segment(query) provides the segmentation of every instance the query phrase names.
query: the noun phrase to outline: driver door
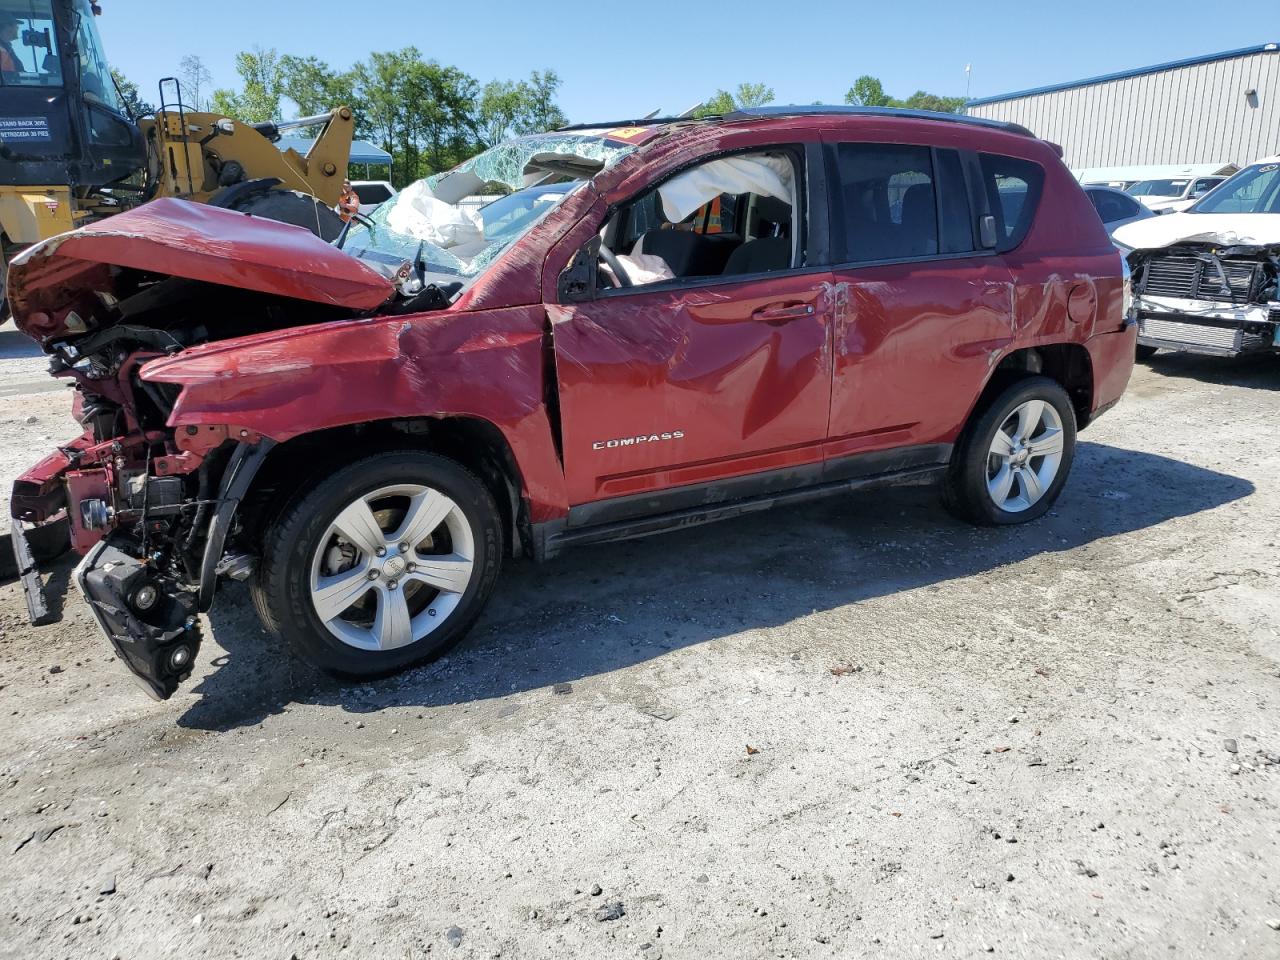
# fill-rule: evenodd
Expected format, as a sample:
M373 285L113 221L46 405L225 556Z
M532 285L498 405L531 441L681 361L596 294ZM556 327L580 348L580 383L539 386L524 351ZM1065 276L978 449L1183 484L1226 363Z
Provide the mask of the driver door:
M758 273L677 278L644 286L598 289L581 301L549 304L558 391L570 527L604 523L817 482L830 405L832 313L829 271L805 265L807 243L798 243L790 266ZM811 229L797 215L793 229Z

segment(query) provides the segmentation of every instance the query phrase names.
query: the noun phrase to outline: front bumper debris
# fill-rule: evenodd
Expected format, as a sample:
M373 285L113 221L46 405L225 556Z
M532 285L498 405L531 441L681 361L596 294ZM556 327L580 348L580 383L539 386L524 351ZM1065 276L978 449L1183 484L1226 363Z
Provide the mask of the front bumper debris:
M35 626L49 625L59 619L51 612L37 565L33 550L21 521L14 519L11 529L11 543L14 555L17 573L23 589L30 623Z
M202 639L197 614L198 590L158 573L152 566L113 544L111 536L95 545L75 570L74 580L120 660L152 698L167 700L190 674Z
M1251 305L1234 308L1205 309L1199 304L1187 304L1196 308L1195 312L1177 310L1174 305L1162 303L1157 305L1140 304L1137 314L1139 323L1138 342L1143 345L1173 350L1219 356L1232 356L1273 351L1280 348L1280 309L1263 305Z

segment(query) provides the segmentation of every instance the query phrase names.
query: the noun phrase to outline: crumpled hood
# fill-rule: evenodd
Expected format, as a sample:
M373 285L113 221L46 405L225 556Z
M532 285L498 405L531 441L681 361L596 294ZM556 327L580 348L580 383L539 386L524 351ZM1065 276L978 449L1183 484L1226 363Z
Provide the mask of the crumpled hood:
M1175 243L1200 241L1221 246L1257 246L1280 245L1280 214L1229 213L1219 214L1171 213L1126 224L1114 230L1113 239L1129 248L1140 250L1165 247Z
M9 267L9 299L17 327L39 341L80 331L72 313L88 294L114 296L117 267L220 284L361 311L376 307L394 295L393 283L366 264L299 227L180 199L163 198L35 245L16 256Z

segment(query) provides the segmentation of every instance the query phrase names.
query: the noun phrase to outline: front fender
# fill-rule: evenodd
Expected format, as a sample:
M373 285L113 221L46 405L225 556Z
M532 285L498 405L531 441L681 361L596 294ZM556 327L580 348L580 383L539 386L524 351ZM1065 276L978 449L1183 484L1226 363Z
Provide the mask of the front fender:
M561 470L544 401L544 363L545 315L541 305L472 312L444 312L331 323L206 345L148 363L139 371L144 380L176 384L183 387L167 423L181 434L187 428L228 425L281 442L306 433L381 420L428 417L471 417L489 422L502 432L517 460L534 521L561 516L567 510Z

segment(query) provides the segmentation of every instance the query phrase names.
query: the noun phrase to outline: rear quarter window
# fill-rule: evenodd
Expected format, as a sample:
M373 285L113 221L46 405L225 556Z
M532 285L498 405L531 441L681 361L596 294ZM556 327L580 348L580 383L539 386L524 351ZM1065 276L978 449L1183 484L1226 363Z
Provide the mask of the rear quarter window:
M997 227L997 251L1004 252L1016 248L1025 237L1034 219L1043 188L1044 170L1039 164L1024 159L984 153L979 155L983 179L991 212L995 216Z

